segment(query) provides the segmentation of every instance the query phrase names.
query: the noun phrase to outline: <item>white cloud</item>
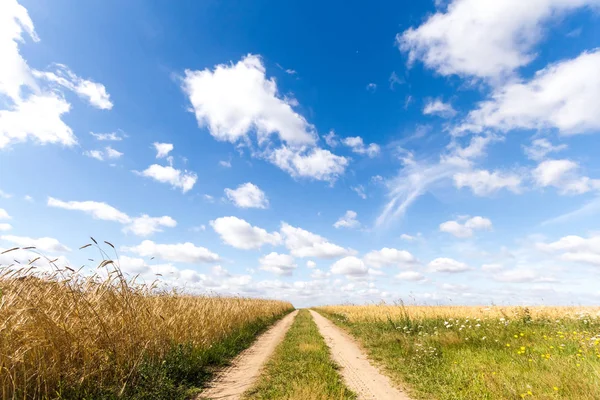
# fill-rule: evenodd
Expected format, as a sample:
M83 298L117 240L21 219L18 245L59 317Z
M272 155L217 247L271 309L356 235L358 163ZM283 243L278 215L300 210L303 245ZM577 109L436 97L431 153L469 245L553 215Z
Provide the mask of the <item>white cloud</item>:
M435 115L444 118L450 118L455 116L457 112L450 103L445 103L440 99L433 99L428 101L425 105L423 109L423 115Z
M367 195L365 192L365 187L362 185L357 185L359 186L351 187L351 191L352 190L357 193L358 196L364 200L365 199L367 199Z
M0 231L7 231L12 229L12 225L11 225L7 223L0 223Z
M334 130L331 130L330 132L325 135L324 134L324 139L327 145L333 148L337 146L339 143L339 142L336 135Z
M11 219L10 215L8 213L5 209L1 208L0 209L0 220L5 219Z
M377 88L377 85L374 83L369 83L368 85L367 83L366 90L371 92L375 92Z
M4 192L5 191L0 190L0 198L8 199L12 197L12 194Z
M397 72L393 71L390 76L388 80L389 80L389 86L391 90L394 90L394 87L396 84L401 85L405 83L404 79L400 78L396 73Z
M162 231L161 227L174 227L178 224L174 219L169 216L153 217L143 214L139 217L132 217L103 202L89 201L71 201L67 202L50 197L49 196L47 206L71 210L82 211L96 219L117 222L125 225L123 232L131 232L136 235L141 236L148 236L154 233Z
M91 135L99 141L122 141L123 137L118 134L117 132L103 133L98 133L90 132L90 136Z
M331 267L331 273L334 274L352 276L363 276L368 273L368 269L365 264L362 260L354 256L347 256L335 262Z
M22 198L26 201L32 203L34 202L34 198L33 197L29 195L26 195Z
M220 166L227 168L231 168L232 166L231 161L220 160L219 163Z
M21 86L28 86L33 89L37 89L37 86L31 74L31 72L26 62L22 57L19 51L19 43L24 41L23 36L24 31L33 41L37 42L40 40L36 34L33 23L26 9L15 0L7 0L0 3L0 53L2 56L2 63L0 63L0 93L4 93L15 102L21 98Z
M184 194L185 193L192 189L197 180L197 175L193 172L185 170L184 171L176 169L171 166L162 166L157 164L153 164L143 171L137 173L143 176L151 178L162 183L168 183L174 188L180 188Z
M359 154L366 155L371 158L377 156L380 152L380 146L374 143L372 143L367 146L365 146L362 138L358 136L354 137L348 137L343 139L342 143L351 148L352 152Z
M117 159L121 157L123 153L116 150L109 146L107 146L104 151L102 150L93 150L85 151L83 154L88 157L96 159L100 161L104 161L106 159Z
M212 136L219 140L235 143L252 131L256 131L259 143L267 139L272 134L276 134L286 143L298 145L314 145L317 136L314 127L303 117L294 111L293 104L289 99L280 97L275 79L266 77L266 71L260 56L249 54L234 64L221 64L216 66L213 71L207 69L200 71L186 70L182 88L189 97L199 125L207 127Z
M316 267L316 263L314 261L310 260L309 260L306 262L306 266L311 269L312 269Z
M422 274L416 271L405 271L395 275L395 278L400 280L415 281L415 282L422 281L426 279Z
M333 226L336 228L354 228L360 226L360 223L357 219L356 221L357 213L351 210L347 210L345 214L336 221Z
M417 238L418 237L414 236L408 234L404 233L400 235L400 238L403 240L411 242L411 241L415 241Z
M153 145L157 153L156 158L158 159L167 157L170 152L174 149L174 145L169 143L164 143L154 142Z
M87 100L93 106L100 109L108 110L112 109L113 105L104 85L88 80L80 78L69 69L66 65L60 64L53 64L54 72L33 70L33 75L38 78L47 80L52 83L55 83L75 92L81 97Z
M537 243L537 248L543 251L561 253L560 258L564 261L577 262L591 264L596 266L600 266L600 235L592 235L588 238L584 238L576 235L571 235L563 237L557 241L549 243Z
M518 0L453 0L445 10L439 10L417 28L410 28L397 36L397 42L401 50L409 53L409 64L420 59L428 67L443 75L456 75L495 79L510 75L518 68L530 63L537 55L531 50L543 38L543 24L551 18L587 5L599 4L596 0L540 0L523 2Z
M489 219L478 216L467 219L463 224L457 221L447 221L443 223L439 226L440 231L449 233L459 238L467 238L473 236L474 231L479 230L492 230L492 223Z
M428 266L430 270L436 272L453 273L457 273L464 272L470 270L470 268L467 264L455 260L450 258L436 258L429 263Z
M68 247L59 242L57 239L48 237L33 238L18 236L7 235L5 236L0 236L0 239L11 243L17 246L22 247L35 247L37 250L49 252L67 252L71 251Z
M545 187L552 186L558 188L561 194L582 194L595 189L600 189L600 180L580 176L576 173L579 168L578 164L570 160L564 159L560 160L547 160L540 163L532 172L533 179L536 184L541 187Z
M47 203L48 206L70 210L75 210L82 211L92 216L93 218L102 220L113 221L125 224L129 223L131 219L128 215L105 203L93 201L72 201L66 202L50 197L49 196Z
M515 129L557 129L561 134L568 135L598 131L600 127L600 113L598 107L600 100L600 76L597 72L600 68L600 48L590 52L585 52L576 58L555 63L537 72L529 82L511 82L494 90L489 100L481 102L476 109L470 112L464 124L455 129L455 134L467 131L478 132L491 128L506 132Z
M282 223L281 232L284 238L286 247L288 248L293 256L301 258L311 257L328 259L347 255L353 253L353 251L334 244L328 241L323 237L300 228L294 227L286 223Z
M272 272L278 275L291 275L297 266L293 257L289 255L285 254L279 254L275 252L272 252L264 256L259 259L260 269L265 271Z
M368 253L362 258L367 265L378 268L390 266L394 265L401 268L405 268L413 265L417 263L416 258L409 252L405 250L400 250L393 248L382 248L381 250L375 251L375 250Z
M116 150L109 146L108 145L105 149L105 153L107 158L110 159L115 159L120 158L123 154L123 153Z
M149 240L145 240L138 245L131 247L123 247L124 251L134 253L142 257L155 257L166 261L187 263L191 264L198 263L208 263L220 261L218 255L203 247L199 247L189 242L173 244L159 244Z
M269 207L269 202L267 197L263 191L257 186L249 182L241 185L235 190L227 188L224 191L228 199L234 203L237 207L244 208L258 208L265 209Z
M253 226L244 220L233 216L224 217L218 218L210 222L211 225L225 243L236 248L248 250L249 249L257 249L267 244L276 245L280 244L282 240L281 235L277 232L269 233L265 230L261 228Z
M544 138L533 140L530 146L523 146L525 153L527 157L533 160L540 161L544 159L549 153L565 150L568 146L565 144L555 146L548 140Z
M41 94L33 94L24 100L16 100L14 105L6 110L0 110L0 149L15 143L24 142L31 139L40 144L61 144L69 147L78 143L70 127L62 121L61 116L70 111L70 105L62 97L55 93L43 93Z
M461 188L466 187L470 188L475 195L482 196L490 195L504 188L518 194L521 190L522 177L516 174L499 171L490 172L486 170L473 170L471 171L457 173L453 175L454 183L457 188Z
M122 230L125 232L131 232L138 236L149 236L154 233L162 231L161 227L174 227L178 224L174 219L169 216L155 217L151 217L145 214L141 216L136 218L131 219L131 223Z
M330 151L319 148L297 150L284 146L275 150L268 155L268 160L294 177L302 177L325 181L334 182L339 176L343 174L349 162L347 158L333 154Z

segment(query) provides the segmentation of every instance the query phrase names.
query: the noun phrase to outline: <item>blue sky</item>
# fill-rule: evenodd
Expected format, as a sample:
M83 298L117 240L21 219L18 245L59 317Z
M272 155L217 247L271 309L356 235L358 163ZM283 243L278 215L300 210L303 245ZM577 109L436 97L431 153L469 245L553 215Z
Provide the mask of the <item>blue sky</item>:
M600 298L596 284L600 263L600 160L597 156L600 141L600 2L593 0L378 2L269 2L213 1L180 3L131 1L47 2L4 0L0 6L0 240L0 249L33 245L60 264L93 269L98 253L78 249L90 236L116 244L122 270L149 283L159 274L165 284L192 291L286 298L298 305L404 300L422 303L489 304L593 304ZM26 263L36 255L23 249L0 256L0 264Z

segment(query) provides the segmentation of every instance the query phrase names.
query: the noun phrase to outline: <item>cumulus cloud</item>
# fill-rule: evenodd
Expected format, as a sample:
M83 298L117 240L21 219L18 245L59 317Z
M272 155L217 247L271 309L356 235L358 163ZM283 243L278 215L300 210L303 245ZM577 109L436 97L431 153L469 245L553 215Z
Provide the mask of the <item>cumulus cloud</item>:
M367 199L367 195L365 191L365 187L363 185L359 185L357 186L351 187L351 191L352 190L357 193L358 196L364 200Z
M244 208L257 208L266 209L269 205L268 199L264 192L257 186L249 182L247 182L237 187L237 189L232 189L226 188L224 191L228 199L234 203L237 207Z
M352 152L363 155L367 155L368 157L372 158L376 156L380 153L380 146L374 143L372 143L367 146L366 147L362 138L362 137L357 136L355 137L348 137L343 139L342 142L345 145L351 148Z
M224 243L239 249L257 249L267 244L276 245L280 244L282 240L281 235L277 232L270 233L263 229L252 225L242 219L232 216L228 216L215 219L209 223L220 236Z
M16 143L32 140L40 144L59 144L69 147L73 146L78 142L71 128L62 121L62 115L70 111L71 106L62 97L55 93L43 93L41 94L32 94L24 100L17 100L13 106L5 110L0 110L0 149Z
M598 131L600 127L600 112L598 106L600 102L600 77L597 72L600 68L600 48L590 52L584 52L576 58L552 64L537 72L530 81L511 82L495 89L488 100L481 102L475 110L471 111L462 125L456 128L455 133L469 132L480 132L491 128L506 132L515 129L555 129L565 135L571 135Z
M317 135L313 126L294 110L292 101L279 95L275 78L266 78L266 71L260 56L249 54L234 64L219 64L212 71L208 69L200 71L186 70L183 82L183 88L191 103L199 125L207 127L211 135L217 139L234 143L245 137L252 131L256 132L259 142L266 140L271 134L277 134L282 141L292 144L311 145L315 143Z
M354 228L360 226L360 222L356 219L357 215L357 213L351 210L347 210L345 214L336 221L333 226L336 228Z
M49 197L47 203L48 206L62 209L80 211L90 215L95 219L117 222L125 225L123 232L130 232L138 236L149 236L154 233L162 231L161 227L174 227L178 224L174 219L169 216L153 217L143 214L139 217L131 217L125 213L103 202L89 201L70 201L66 202L55 198Z
M260 269L266 271L274 273L278 275L291 275L297 266L293 257L289 255L285 254L279 254L275 252L272 252L264 256L259 259Z
M189 171L176 169L171 166L164 166L156 164L152 164L145 170L141 172L137 172L139 175L151 178L161 183L165 183L169 184L174 188L181 189L183 193L185 193L192 189L197 180L197 174Z
M578 163L565 159L559 160L547 160L542 162L531 172L535 183L541 187L546 187L550 186L558 188L560 194L582 194L595 189L600 189L600 179L590 179L589 177L581 176L576 172L579 168Z
M288 173L293 177L311 178L317 180L333 182L344 172L350 160L345 157L336 155L327 150L319 148L308 149L304 148L299 150L283 146L271 152L268 156L269 161Z
M53 71L33 71L33 75L38 78L60 85L72 91L89 102L93 106L100 109L108 110L112 109L113 104L110 100L110 96L107 92L105 86L99 83L79 77L75 74L65 65L56 63L52 65Z
M493 275L493 279L497 281L503 282L516 283L528 283L541 280L544 281L544 279L541 279L536 271L529 269L511 269Z
M416 258L409 252L405 250L400 250L393 248L383 248L380 250L375 250L368 253L362 258L367 265L377 268L392 266L397 266L401 268L406 268L415 265L417 262Z
M473 193L478 196L487 196L493 194L502 189L506 189L514 193L520 193L523 177L517 174L508 172L496 171L491 172L487 170L470 170L472 171L460 172L453 175L454 184L458 189L465 187L470 188Z
M167 157L170 152L174 149L174 145L169 143L164 143L154 142L153 145L157 153L156 158L158 159Z
M536 247L543 251L560 254L560 259L564 261L577 262L600 266L600 235L591 235L590 237L586 238L574 235L570 235L561 238L557 241L549 243L538 242Z
M528 64L535 58L534 47L543 37L543 24L551 18L587 5L597 4L596 0L541 0L533 2L524 2L517 0L494 1L490 0L454 0L443 10L439 9L418 27L409 29L396 37L400 50L408 52L410 64L420 59L428 68L436 70L440 75L449 75L472 76L480 78L496 80L509 75L518 68Z
M428 264L429 269L434 272L453 273L458 273L467 271L471 269L468 265L462 262L449 258L436 258Z
M342 247L332 243L326 239L318 235L300 228L294 227L284 222L282 223L280 231L284 238L285 245L293 256L301 258L312 257L329 259L347 255L353 253L353 251Z
M426 279L423 274L420 273L416 271L404 271L394 276L396 279L403 280L418 282L423 281Z
M423 109L423 115L435 115L444 118L450 118L455 116L457 112L450 103L446 103L439 99L433 99L428 101L425 105Z
M335 262L331 267L331 274L345 275L354 277L363 276L368 273L368 269L365 264L362 260L354 256L347 256Z
M558 146L553 145L548 139L542 138L533 140L530 146L524 146L524 150L527 157L533 160L540 161L544 159L547 155L553 152L558 152L564 150L568 147L566 144L556 145Z
M0 223L0 231L7 231L12 229L12 225L8 223Z
M8 242L20 247L34 247L38 250L46 252L68 252L72 250L66 246L58 241L57 239L49 237L33 238L21 236L5 235L7 236L0 236L1 240Z
M11 219L10 215L8 213L5 209L1 208L0 209L0 220L5 219Z
M463 223L454 220L445 222L440 224L439 228L441 232L446 232L451 234L459 238L467 238L473 236L474 231L479 230L492 230L492 222L487 218L477 216L468 219Z
M165 261L187 263L191 264L200 263L209 263L219 261L219 256L206 248L197 246L190 242L171 244L160 244L149 240L145 240L138 245L130 247L123 247L124 251L133 253L143 257L154 257Z
M316 263L314 261L310 260L309 260L306 262L306 266L311 269L312 269L316 267Z

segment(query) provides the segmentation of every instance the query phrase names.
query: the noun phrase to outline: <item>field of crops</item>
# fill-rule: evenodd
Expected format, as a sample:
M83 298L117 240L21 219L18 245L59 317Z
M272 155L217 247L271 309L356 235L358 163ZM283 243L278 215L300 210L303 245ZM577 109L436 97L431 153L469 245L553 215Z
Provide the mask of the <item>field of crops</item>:
M0 268L0 391L2 399L51 398L128 398L169 399L186 398L194 388L201 386L216 368L224 364L252 342L256 336L275 320L293 309L291 303L258 299L197 296L160 291L153 287L129 282L112 263L104 262L101 269L104 273L92 276L82 276L68 269L58 269L52 274L33 276L25 269Z
M558 307L439 307L372 305L368 306L330 306L316 309L346 329L359 340L369 355L400 385L404 385L415 398L456 399L574 399L591 400L600 398L600 308Z

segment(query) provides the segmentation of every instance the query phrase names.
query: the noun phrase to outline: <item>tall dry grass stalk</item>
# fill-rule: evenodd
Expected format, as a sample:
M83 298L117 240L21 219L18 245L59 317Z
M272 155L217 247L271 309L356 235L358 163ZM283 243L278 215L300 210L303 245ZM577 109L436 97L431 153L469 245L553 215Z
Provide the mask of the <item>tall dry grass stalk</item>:
M102 393L99 388L106 388L105 393L118 396L126 392L140 380L148 366L162 366L178 346L196 350L207 349L248 325L260 320L266 323L292 309L292 305L285 302L237 297L197 296L157 290L156 285L141 285L125 278L119 269L110 261L100 263L104 273L87 277L67 268L57 269L53 273L33 274L31 268L0 267L0 392L3 399L31 399L81 396L81 390ZM71 388L79 388L80 392L68 393Z

